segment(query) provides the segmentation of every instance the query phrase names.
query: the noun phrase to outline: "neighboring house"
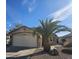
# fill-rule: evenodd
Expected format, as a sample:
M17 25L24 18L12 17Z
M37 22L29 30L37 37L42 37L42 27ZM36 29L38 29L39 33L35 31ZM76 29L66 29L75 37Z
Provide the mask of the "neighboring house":
M60 39L62 44L65 46L72 46L72 34L70 33L62 37L62 39Z
M13 30L7 34L10 35L10 41L12 42L10 42L13 46L17 46L30 47L39 47L43 44L40 42L37 41L43 41L41 39L37 39L37 37L35 36L33 36L33 32L31 28L24 26L22 26L18 28Z

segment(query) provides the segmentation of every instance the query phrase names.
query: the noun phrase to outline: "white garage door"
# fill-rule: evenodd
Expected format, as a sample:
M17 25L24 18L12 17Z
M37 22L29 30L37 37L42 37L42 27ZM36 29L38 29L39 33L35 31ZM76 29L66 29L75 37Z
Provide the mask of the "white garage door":
M13 35L13 44L14 46L18 46L31 47L37 47L37 40L34 36L33 38L33 35L28 33L24 34L26 33L20 33L22 34L17 34Z

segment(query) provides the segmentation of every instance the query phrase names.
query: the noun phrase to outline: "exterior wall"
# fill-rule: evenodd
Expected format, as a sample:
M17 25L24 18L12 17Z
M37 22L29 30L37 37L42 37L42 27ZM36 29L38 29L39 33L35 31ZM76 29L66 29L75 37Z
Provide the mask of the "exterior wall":
M13 46L18 46L31 47L37 47L37 38L35 37L33 37L32 33L20 33L18 34L14 34L13 37Z

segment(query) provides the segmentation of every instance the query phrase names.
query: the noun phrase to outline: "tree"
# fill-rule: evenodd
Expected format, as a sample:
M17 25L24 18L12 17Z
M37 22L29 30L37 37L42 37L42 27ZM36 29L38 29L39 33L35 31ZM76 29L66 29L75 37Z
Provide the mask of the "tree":
M67 27L62 25L59 25L60 21L54 21L52 22L53 19L42 19L44 20L40 20L40 26L36 27L34 30L33 34L38 36L39 35L40 36L41 34L42 38L42 44L44 48L44 51L48 52L49 50L50 52L50 45L49 40L52 36L53 38L53 35L59 32L64 31L69 31L71 30Z

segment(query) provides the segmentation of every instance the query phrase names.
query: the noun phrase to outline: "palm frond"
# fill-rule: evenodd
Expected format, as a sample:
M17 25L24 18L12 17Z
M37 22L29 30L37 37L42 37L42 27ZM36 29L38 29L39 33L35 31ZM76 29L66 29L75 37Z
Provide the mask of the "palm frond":
M41 26L39 26L36 28L35 29L35 33L38 33L44 36L49 37L50 37L52 33L57 33L62 31L66 31L71 32L71 31L68 27L58 24L62 21L54 21L52 22L53 19L46 19L44 20L45 19L41 20L40 21Z
M59 28L55 30L54 34L55 33L57 33L63 31L71 32L71 29L65 26L59 26Z

